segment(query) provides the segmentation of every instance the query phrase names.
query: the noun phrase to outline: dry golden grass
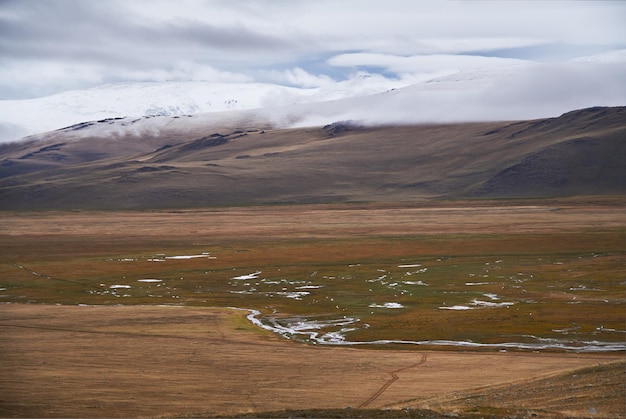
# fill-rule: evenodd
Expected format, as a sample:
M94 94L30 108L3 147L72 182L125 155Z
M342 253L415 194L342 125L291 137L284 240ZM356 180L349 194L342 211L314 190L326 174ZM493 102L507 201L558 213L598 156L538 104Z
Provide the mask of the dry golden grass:
M147 212L72 212L4 213L0 225L0 289L0 299L15 304L0 304L1 351L0 372L0 415L18 417L106 417L220 415L290 409L320 409L408 407L481 414L476 404L452 403L455 394L479 394L494 408L483 412L536 412L546 416L611 417L626 416L619 391L609 398L603 396L606 387L589 387L583 402L570 406L530 397L527 404L511 395L492 402L509 384L549 378L581 368L623 360L623 352L600 354L547 352L473 352L438 346L379 346L372 350L293 343L252 326L240 311L225 309L230 306L259 309L265 322L271 317L352 315L371 325L346 334L349 339L451 339L493 343L526 335L578 340L623 341L624 216L622 199L578 199L543 201L449 202L445 203L257 207ZM399 294L397 287L369 281L384 274L402 281L408 271L398 265L418 263L430 269L409 278L429 283ZM488 293L515 304L509 308L458 311L437 309L442 305L465 304ZM323 287L300 300L281 297L275 293L302 279ZM549 387L565 401L580 394L571 391L568 381L555 380ZM198 255L205 251L215 257L149 262L160 255ZM598 373L618 389L624 378L608 369ZM403 310L371 309L369 303L402 302ZM260 271L264 281L232 281L232 277ZM137 282L143 278L160 278L165 286ZM113 293L112 284L131 284L132 288ZM468 287L466 281L487 283Z
M243 413L296 409L327 409L351 407L383 408L401 403L418 408L433 407L428 400L470 392L474 388L491 385L496 393L502 385L584 367L611 362L622 357L616 355L509 353L486 353L380 350L316 347L290 343L268 334L252 330L238 311L192 307L103 306L91 307L36 305L1 305L0 317L2 361L0 365L1 415L8 417L146 417L235 415ZM610 417L600 404L593 404L600 417ZM541 411L542 405L525 405L526 411ZM441 411L451 411L439 403ZM587 405L579 413L586 413Z

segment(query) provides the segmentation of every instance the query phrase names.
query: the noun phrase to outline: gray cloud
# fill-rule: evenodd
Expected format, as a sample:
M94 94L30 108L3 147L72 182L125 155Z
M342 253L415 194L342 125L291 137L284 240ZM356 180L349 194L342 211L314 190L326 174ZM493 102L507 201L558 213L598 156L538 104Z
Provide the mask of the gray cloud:
M109 62L112 66L127 63L163 64L169 59L205 58L220 60L218 53L233 56L243 53L267 53L277 50L292 50L296 47L291 40L255 30L242 24L220 25L189 18L157 22L133 19L125 14L121 7L103 7L114 2L54 1L32 2L36 7L18 10L18 17L0 17L0 50L4 61L12 59L44 59ZM201 57L194 56L201 53Z
M254 79L262 81L265 74L274 82L277 75L284 74L286 84L297 69L314 69L311 80L336 76L338 70L330 64L352 60L347 68L377 70L371 67L371 57L397 57L396 64L378 67L397 75L412 71L412 63L427 62L433 72L448 64L436 58L458 54L490 54L505 50L508 58L515 58L518 51L531 61L542 45L557 45L574 50L601 51L626 46L622 21L626 20L626 3L595 1L522 1L492 2L470 1L416 2L412 0L305 0L296 2L285 0L177 0L126 1L110 0L104 2L77 0L5 0L0 3L0 98L23 98L122 80L142 80L184 79L185 74L192 79ZM204 68L208 71L181 72L181 68ZM358 61L356 53L369 54L370 60Z

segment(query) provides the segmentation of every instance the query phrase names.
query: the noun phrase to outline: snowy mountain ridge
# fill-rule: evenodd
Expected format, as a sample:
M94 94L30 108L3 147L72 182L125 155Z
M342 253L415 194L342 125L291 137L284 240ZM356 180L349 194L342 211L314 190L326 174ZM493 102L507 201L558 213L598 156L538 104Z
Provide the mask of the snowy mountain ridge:
M98 86L90 89L69 91L37 99L0 101L0 141L14 140L27 135L48 131L83 122L109 118L155 116L175 116L213 112L236 111L332 100L381 92L402 86L401 82L376 75L361 73L352 79L316 88L299 88L267 83L228 83L195 81L149 82L123 82Z
M302 126L321 125L341 120L353 119L378 124L512 120L554 117L570 110L596 106L618 106L626 104L626 50L616 50L563 63L537 63L517 61L500 65L483 66L482 60L467 68L425 73L395 79L359 71L350 79L337 82L331 80L317 87L293 87L269 83L241 82L173 81L167 82L123 82L103 85L83 90L69 91L45 97L25 100L0 100L0 142L13 141L29 135L50 131L84 122L115 118L139 118L149 116L174 116L209 114L214 118L233 118L233 112L244 112L244 118L256 117L279 126Z

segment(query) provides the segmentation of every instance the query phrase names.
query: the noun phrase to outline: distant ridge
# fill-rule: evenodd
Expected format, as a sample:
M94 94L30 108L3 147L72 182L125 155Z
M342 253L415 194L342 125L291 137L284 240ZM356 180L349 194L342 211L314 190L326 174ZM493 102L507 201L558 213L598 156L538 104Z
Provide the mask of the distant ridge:
M231 205L338 202L395 202L434 198L523 198L589 195L623 195L626 179L626 107L594 107L565 113L559 117L526 121L412 125L367 126L351 121L311 128L272 129L270 125L248 126L245 119L212 121L200 118L155 117L136 120L109 119L56 131L26 141L0 145L0 210L184 208Z
M21 137L64 127L76 129L81 129L97 121L125 118L136 119L145 117L174 116L182 117L204 113L232 112L305 103L325 101L377 93L402 86L399 82L379 76L359 73L352 78L327 87L311 88L298 88L268 83L236 82L223 83L198 81L180 82L124 82L108 84L83 90L69 91L40 98L24 100L0 100L0 141L16 140ZM3 126L13 130L13 134L3 133Z

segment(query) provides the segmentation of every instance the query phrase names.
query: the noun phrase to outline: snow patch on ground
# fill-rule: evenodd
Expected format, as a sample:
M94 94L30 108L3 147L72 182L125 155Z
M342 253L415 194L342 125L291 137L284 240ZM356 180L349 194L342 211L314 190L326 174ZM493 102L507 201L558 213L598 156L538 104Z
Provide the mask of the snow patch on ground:
M428 286L428 284L420 280L418 281L402 281L403 284L409 285L413 285Z
M233 277L230 279L237 280L246 280L257 279L259 274L263 273L260 271L258 271L250 274Z
M404 308L403 304L392 302L387 302L383 304L370 304L369 307L376 308L396 309Z
M211 258L215 259L212 257L207 253L201 253L203 254L195 255L184 255L170 256L166 256L165 259L172 260L181 260L199 258L207 258L211 259Z

